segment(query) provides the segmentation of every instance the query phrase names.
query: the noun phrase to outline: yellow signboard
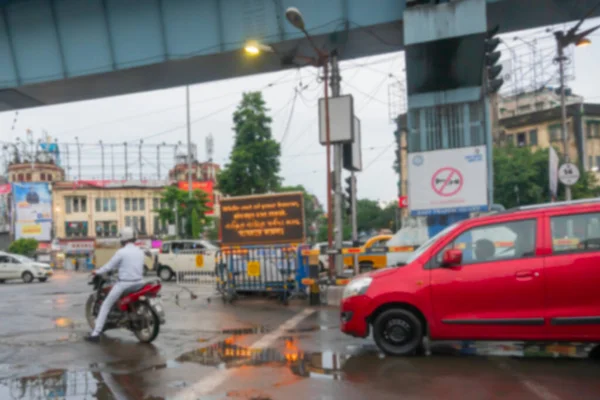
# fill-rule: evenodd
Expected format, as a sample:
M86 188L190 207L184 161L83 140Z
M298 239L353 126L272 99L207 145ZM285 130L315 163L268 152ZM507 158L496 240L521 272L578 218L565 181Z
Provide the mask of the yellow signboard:
M247 265L247 275L250 277L260 277L260 262L258 261L249 261Z
M197 256L196 254L196 267L198 268L202 268L204 265L203 255L202 254L198 254Z

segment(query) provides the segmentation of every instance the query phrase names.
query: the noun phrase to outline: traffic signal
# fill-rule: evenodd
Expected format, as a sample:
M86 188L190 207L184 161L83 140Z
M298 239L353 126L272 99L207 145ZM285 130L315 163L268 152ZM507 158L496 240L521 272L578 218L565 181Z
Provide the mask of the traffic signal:
M499 30L499 25L496 25L495 27L487 31L485 42L485 73L487 81L487 85L488 93L496 93L504 83L504 80L500 77L503 67L498 62L501 56L501 52L496 50L500 43L500 38L496 37Z
M345 211L348 216L352 215L353 204L354 200L354 192L355 194L354 187L354 182L353 177L349 177L345 179L346 184L344 197L344 205Z

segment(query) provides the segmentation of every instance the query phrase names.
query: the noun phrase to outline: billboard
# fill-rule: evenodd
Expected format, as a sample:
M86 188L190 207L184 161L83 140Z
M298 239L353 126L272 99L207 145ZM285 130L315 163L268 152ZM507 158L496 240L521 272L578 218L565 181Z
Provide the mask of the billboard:
M205 214L208 215L213 215L214 211L213 212L214 200L214 196L213 181L193 181L192 184L192 190L201 190L205 192L208 196L208 200L207 205L209 207L210 211ZM178 181L178 187L183 190L188 190L188 181Z
M484 211L488 210L487 187L487 169L486 150L485 146L468 147L408 154L408 204L412 215L450 214L454 213Z
M220 222L221 244L225 246L256 245L285 244L295 244L305 242L303 193L298 192L224 198L221 199L221 215Z
M10 184L2 184L0 187L0 233L6 233L10 232L11 218L11 206L10 202L11 186Z
M14 204L15 224L15 239L26 238L33 238L39 241L50 241L52 228L52 200L49 185L48 183L13 183L12 188Z

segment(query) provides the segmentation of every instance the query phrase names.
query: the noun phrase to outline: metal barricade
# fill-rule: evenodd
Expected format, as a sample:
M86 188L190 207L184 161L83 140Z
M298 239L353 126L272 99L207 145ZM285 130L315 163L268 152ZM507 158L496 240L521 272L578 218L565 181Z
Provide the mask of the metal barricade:
M213 294L218 285L216 269L216 252L202 249L189 249L181 250L174 254L173 270L176 280L177 285L191 293L199 294L198 292L206 294Z
M289 302L290 297L303 295L301 281L298 274L302 272L299 266L299 253L295 247L287 246L270 246L268 247L250 247L222 249L217 256L217 288L222 294L224 301L232 303L240 294L251 293L275 293L285 305Z

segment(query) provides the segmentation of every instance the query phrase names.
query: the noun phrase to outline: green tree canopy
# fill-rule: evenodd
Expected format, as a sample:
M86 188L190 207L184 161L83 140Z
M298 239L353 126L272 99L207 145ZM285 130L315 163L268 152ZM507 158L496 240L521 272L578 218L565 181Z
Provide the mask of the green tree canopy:
M242 100L233 116L235 136L235 141L229 162L220 173L218 177L218 187L223 194L235 196L266 193L278 190L281 180L279 176L280 166L280 145L272 137L270 125L272 120L267 114L267 108L260 92L244 93Z
M16 240L11 243L8 248L8 252L16 254L19 254L27 256L33 256L38 247L38 242L36 239L28 238L22 238L17 240Z
M508 146L495 148L493 152L494 186L494 202L501 204L508 209L519 205L528 205L542 203L550 201L549 178L549 149L538 149L534 151L527 147ZM577 184L572 187L572 199L578 199L597 196L599 191L595 177L591 172L585 171ZM564 199L564 186L559 181L558 194L558 200Z
M208 221L206 213L210 211L209 207L207 206L208 196L204 191L198 190L193 190L191 199L187 190L183 190L173 186L167 186L161 194L160 208L153 211L158 213L160 220L169 224L176 224L186 237L194 238L198 238L201 231Z

